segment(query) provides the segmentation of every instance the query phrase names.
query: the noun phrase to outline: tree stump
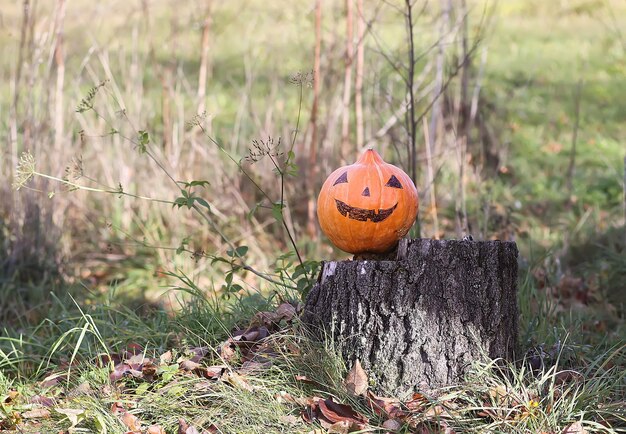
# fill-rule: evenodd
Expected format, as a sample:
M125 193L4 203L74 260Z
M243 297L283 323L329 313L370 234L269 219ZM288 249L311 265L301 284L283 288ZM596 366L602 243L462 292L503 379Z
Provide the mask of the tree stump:
M324 334L333 337L349 367L358 359L375 385L377 391L403 397L419 390L423 391L458 383L472 362L488 357L512 360L517 349L518 331L518 312L516 300L518 250L514 242L413 239L401 240L395 260L360 260L324 263L318 281L307 297L302 320L321 338Z

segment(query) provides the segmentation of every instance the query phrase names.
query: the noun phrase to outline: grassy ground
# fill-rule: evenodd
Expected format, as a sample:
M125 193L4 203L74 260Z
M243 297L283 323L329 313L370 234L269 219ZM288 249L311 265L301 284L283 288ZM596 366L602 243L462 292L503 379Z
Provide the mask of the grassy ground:
M524 361L503 368L487 362L475 365L464 384L403 403L350 394L344 383L347 368L329 346L311 341L290 315L269 325L270 337L241 345L230 340L234 330L258 331L257 311L274 312L283 301L299 299L299 291L265 283L250 272L225 276L238 257L207 223L184 208L80 191L66 192L58 182L28 184L43 192L1 190L5 199L0 211L0 430L23 432L188 432L185 423L208 432L325 432L334 421L320 412L319 400L347 403L360 415L347 418L351 428L378 433L395 427L401 432L488 432L569 433L626 431L625 336L626 270L622 179L626 120L626 10L621 2L512 0L500 2L484 43L486 60L481 90L485 114L498 139L502 159L496 173L488 175L467 163L467 215L477 238L515 238L521 250L520 305ZM207 138L187 126L197 108L198 48L204 11L202 4L108 2L95 6L89 1L68 2L64 29L66 61L61 103L64 129L59 143L54 134L57 73L54 61L54 2L37 4L33 38L24 56L18 106L13 110L14 88L0 87L0 130L7 139L0 168L8 180L19 152L31 150L40 171L61 178L72 157L83 156L85 174L81 186L117 188L118 181L128 193L172 200L180 195L154 163L136 151L138 130L148 130L155 154L177 180L208 179L210 186L196 189L209 202L218 228L237 246L248 246L243 258L254 268L296 287L302 279L283 229L267 209L245 218L261 198L226 156L207 144ZM205 103L211 117L204 125L237 160L257 137L290 137L298 118L299 88L288 83L293 72L310 69L313 38L312 3L240 1L216 3L212 25L211 70ZM382 8L373 25L376 32L366 38L366 132L373 133L387 120L405 89L380 52L398 56L405 44L402 22L390 6ZM328 129L321 148L320 167L323 174L338 164L336 108L342 81L342 3L325 8L321 117ZM300 179L288 179L289 208L285 217L305 258L313 261L341 255L306 235ZM5 83L14 83L18 68L21 10L17 2L0 11L0 75ZM437 199L442 234L453 238L458 176L451 152L438 156ZM263 189L275 189L277 181L266 161L247 168ZM419 46L426 47L437 36L431 11L419 20ZM74 113L90 88L105 79L110 80L95 99L95 112ZM423 236L435 235L428 194L422 194ZM405 160L388 137L377 143L400 166ZM307 124L312 92L304 86L301 125ZM295 145L298 156L307 154L305 130ZM568 180L573 136L577 136L570 190ZM477 18L483 3L470 2ZM132 370L117 379L122 365ZM398 125L389 136L405 134ZM339 424L329 432L346 432ZM367 4L368 18L377 9ZM200 250L216 257L199 258ZM18 140L10 141L14 124Z

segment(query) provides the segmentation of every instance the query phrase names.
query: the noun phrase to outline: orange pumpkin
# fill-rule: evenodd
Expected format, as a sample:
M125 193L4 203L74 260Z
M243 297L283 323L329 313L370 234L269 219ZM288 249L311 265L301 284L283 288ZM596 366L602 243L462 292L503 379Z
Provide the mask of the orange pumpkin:
M323 231L335 246L347 252L356 254L363 253L383 253L391 250L413 225L418 211L418 195L416 187L409 176L396 166L384 162L377 152L369 149L353 164L339 168L330 175L323 185L318 198L317 207L318 220Z

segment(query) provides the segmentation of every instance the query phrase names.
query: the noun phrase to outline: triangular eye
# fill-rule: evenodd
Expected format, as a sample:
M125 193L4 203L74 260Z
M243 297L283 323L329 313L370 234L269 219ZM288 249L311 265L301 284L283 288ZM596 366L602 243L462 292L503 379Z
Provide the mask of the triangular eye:
M334 182L333 186L338 184L341 183L346 183L348 182L347 175L347 171L346 171Z
M396 175L392 175L388 182L385 185L385 186L390 187L402 189L403 188L400 182L395 176Z

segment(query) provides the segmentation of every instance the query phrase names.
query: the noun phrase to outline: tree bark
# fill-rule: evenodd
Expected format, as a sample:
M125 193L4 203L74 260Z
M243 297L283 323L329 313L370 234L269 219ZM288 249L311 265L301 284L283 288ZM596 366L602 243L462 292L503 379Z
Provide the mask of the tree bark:
M487 241L482 242L470 241L417 239L401 241L395 260L360 260L325 263L316 284L307 297L302 319L318 337L329 336L335 341L349 367L358 359L366 370L377 391L402 397L421 391L459 383L473 362L487 358L513 359L517 348L518 332L518 313L516 300L518 251L515 242Z

